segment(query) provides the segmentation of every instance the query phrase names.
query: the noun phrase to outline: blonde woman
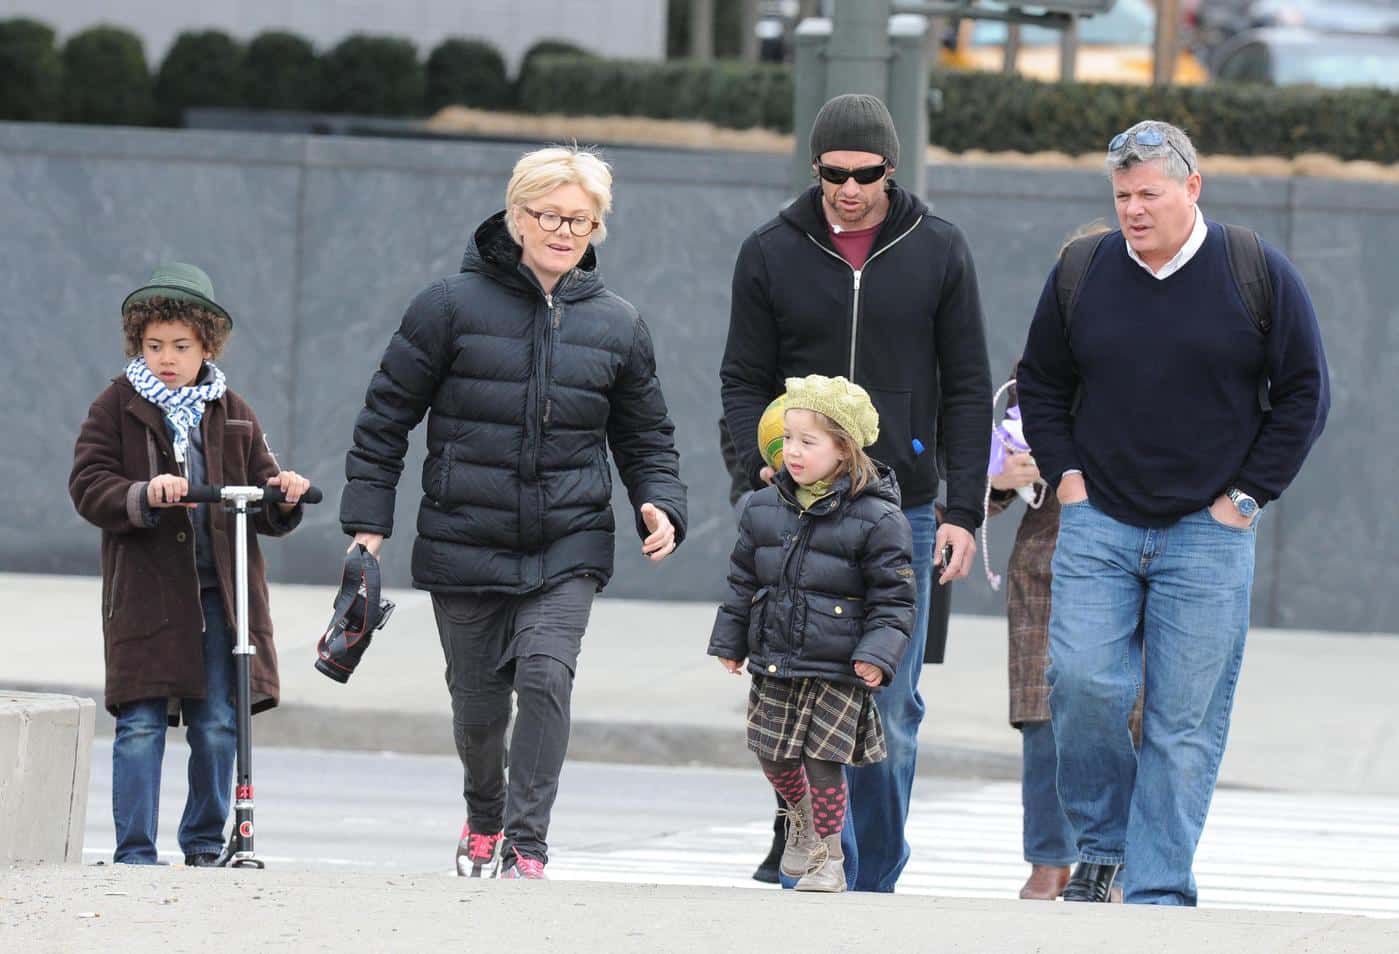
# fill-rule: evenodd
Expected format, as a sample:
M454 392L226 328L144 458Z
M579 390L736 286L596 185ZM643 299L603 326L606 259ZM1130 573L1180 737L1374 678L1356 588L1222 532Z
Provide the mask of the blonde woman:
M458 275L432 283L413 300L372 378L354 432L341 508L342 529L375 554L393 529L394 498L410 431L428 414L426 463L412 559L414 586L431 591L452 701L454 737L463 765L467 817L457 848L458 874L543 879L549 820L568 741L571 688L592 600L613 574L613 523L609 446L629 495L643 554L653 561L664 560L685 537L686 505L671 420L658 382L650 333L632 305L603 287L594 247L603 241L612 200L610 168L595 153L575 147L552 147L528 153L518 161L505 192L506 207L475 229ZM519 699L514 731L507 741L512 691Z

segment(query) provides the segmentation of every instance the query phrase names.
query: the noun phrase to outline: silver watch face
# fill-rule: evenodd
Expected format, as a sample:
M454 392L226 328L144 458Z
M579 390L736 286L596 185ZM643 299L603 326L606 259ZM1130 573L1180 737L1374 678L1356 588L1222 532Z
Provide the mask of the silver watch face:
M1233 501L1238 511L1242 516L1251 517L1257 512L1258 506L1256 502L1251 496L1238 492L1233 497Z

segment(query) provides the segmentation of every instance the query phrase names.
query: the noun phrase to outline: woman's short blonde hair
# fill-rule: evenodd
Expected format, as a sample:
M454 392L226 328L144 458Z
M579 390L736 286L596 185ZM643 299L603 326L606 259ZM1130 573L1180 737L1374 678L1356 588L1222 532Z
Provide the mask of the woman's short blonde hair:
M605 221L612 204L612 173L609 165L593 151L576 145L547 147L527 153L517 161L506 189L506 224L511 237L519 244L521 239L515 219L514 209L528 204L564 185L573 184L580 186L592 201L597 225L589 240L594 244L601 244L607 235Z

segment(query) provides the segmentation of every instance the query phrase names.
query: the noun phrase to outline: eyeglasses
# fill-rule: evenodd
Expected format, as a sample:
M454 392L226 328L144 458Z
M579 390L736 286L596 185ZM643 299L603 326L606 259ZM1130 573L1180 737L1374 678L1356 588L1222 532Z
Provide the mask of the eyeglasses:
M1122 132L1113 137L1108 144L1109 154L1121 151L1132 143L1149 147L1158 147L1164 144L1169 145L1183 161L1188 171L1193 171L1194 165L1175 144L1170 141L1161 131L1149 128L1131 132Z
M888 162L849 170L818 163L817 170L820 178L833 184L842 185L848 180L852 178L860 185L868 185L877 181L885 175L888 167Z
M599 223L586 216L567 217L552 211L537 211L525 206L520 206L524 211L536 219L540 227L544 231L552 233L557 231L567 221L569 230L574 237L586 237L592 233Z

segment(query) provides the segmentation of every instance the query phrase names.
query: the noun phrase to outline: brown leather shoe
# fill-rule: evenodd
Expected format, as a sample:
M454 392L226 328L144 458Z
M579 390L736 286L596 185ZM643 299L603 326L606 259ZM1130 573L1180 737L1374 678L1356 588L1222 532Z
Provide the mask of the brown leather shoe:
M1057 866L1034 864L1029 877L1019 893L1020 900L1056 900L1062 893L1070 877L1070 869L1066 866Z

